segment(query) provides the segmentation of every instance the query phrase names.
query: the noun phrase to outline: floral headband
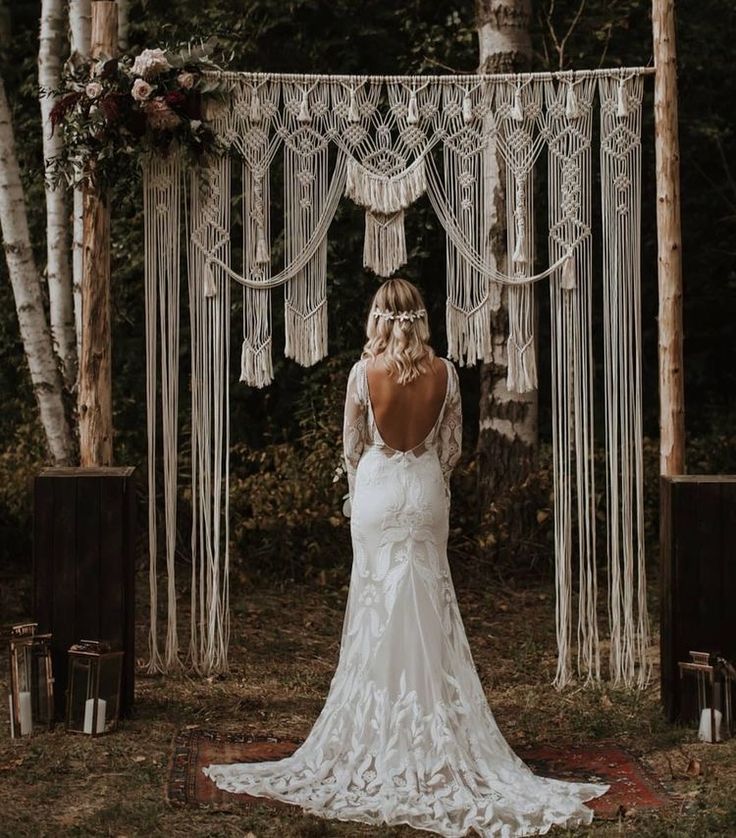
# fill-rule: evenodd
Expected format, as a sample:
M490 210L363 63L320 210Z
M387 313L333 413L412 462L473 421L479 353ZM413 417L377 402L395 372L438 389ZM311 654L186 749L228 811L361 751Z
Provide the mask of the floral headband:
M387 310L375 309L372 313L374 318L380 318L393 321L394 320L414 322L416 320L421 318L426 315L426 310L422 309L394 312Z

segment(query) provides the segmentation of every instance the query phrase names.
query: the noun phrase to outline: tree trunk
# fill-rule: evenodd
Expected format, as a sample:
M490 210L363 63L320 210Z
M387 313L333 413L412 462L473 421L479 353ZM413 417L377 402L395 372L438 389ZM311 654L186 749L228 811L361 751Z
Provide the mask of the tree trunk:
M65 192L63 188L52 188L47 183L45 187L46 207L47 265L46 272L49 295L49 315L53 344L60 361L66 387L71 390L76 382L77 364L76 341L72 292L72 281L68 245L68 222ZM39 45L38 67L44 160L47 169L52 158L59 157L63 151L61 132L52 132L50 114L56 99L44 93L60 85L62 46L64 42L64 5L62 0L42 0Z
M130 7L130 0L117 0L118 10L118 47L120 51L125 52L128 48L129 19Z
M69 423L64 409L62 380L54 352L44 309L40 277L35 263L30 241L25 202L15 150L15 143L10 111L3 80L0 78L0 220L5 254L18 317L19 328L49 451L57 465L70 464L74 458L74 443Z
M659 316L660 475L683 474L685 467L685 437L682 302L682 248L680 206L680 195L675 8L674 0L654 0L652 17L655 64L655 136L657 203Z
M83 194L81 189L76 188L73 197L73 232L72 255L73 299L77 352L78 358L81 357L81 328L82 320L81 289L83 266ZM91 0L70 0L69 7L71 56L85 58L89 55L91 27Z
M99 185L85 186L83 203L84 231L82 294L82 350L80 359L79 394L80 461L82 466L106 466L112 464L112 441L113 435L111 389L110 268L110 210L108 196ZM90 53L93 59L103 55L111 57L117 53L117 8L114 0L95 0L93 7Z
M504 289L500 308L492 314L493 360L481 366L480 379L479 431L477 448L478 466L478 493L481 515L485 516L493 504L500 515L494 522L500 526L502 517L505 540L512 551L530 522L530 517L515 496L517 488L521 490L534 466L537 443L537 392L513 393L506 387L507 367L506 339L508 334L508 309ZM529 34L530 0L476 0L476 24L478 32L481 73L518 72L528 68L531 60L531 43ZM489 155L491 169L487 176L490 181L489 193L494 195L489 247L491 258L501 272L507 273L505 188L504 163L492 150Z

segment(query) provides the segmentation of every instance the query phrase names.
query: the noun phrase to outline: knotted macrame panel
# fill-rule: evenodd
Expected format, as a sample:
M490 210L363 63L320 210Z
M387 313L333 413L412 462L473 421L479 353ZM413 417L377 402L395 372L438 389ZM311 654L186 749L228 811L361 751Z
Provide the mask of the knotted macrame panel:
M225 95L211 122L224 151L185 174L177 155L148 163L145 176L147 389L149 444L149 545L151 592L151 670L172 669L179 665L174 568L177 507L177 448L179 227L186 226L191 343L193 553L190 660L196 671L226 671L229 630L228 490L231 282L243 288L240 381L260 388L273 381L272 289L284 287L285 354L306 367L328 354L328 233L342 196L349 198L366 213L362 265L382 278L403 267L411 251L403 221L425 193L446 237L448 355L462 365L491 360L499 336L491 334L491 316L506 296L509 328L506 345L508 391L527 392L538 385L533 284L549 279L551 314L551 369L558 661L555 683L561 688L577 675L591 681L602 677L596 533L601 510L594 474L594 417L593 264L602 261L606 468L605 511L611 678L617 683L643 685L649 677L643 514L640 264L642 69L566 73L493 76L309 76L282 74L218 73ZM168 580L168 625L165 652L159 651L156 621L156 422L159 399L163 426L164 522ZM231 226L234 186L242 191L242 264L232 265ZM602 253L593 254L592 207L596 158L600 161ZM271 210L273 189L283 181L283 225ZM498 264L490 243L505 228L507 253ZM546 180L546 207L534 207L535 184ZM547 235L547 256L535 253L535 229ZM599 159L593 153L593 123L600 119ZM506 186L505 211L497 206L498 184Z

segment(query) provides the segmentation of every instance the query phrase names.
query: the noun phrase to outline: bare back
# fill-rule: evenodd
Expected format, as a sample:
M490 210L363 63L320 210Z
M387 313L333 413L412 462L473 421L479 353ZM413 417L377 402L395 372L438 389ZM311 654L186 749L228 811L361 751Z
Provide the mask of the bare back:
M409 451L419 446L427 437L432 430L442 409L448 386L447 378L448 372L446 364L438 357L432 358L432 368L408 384L399 384L389 376L379 355L374 361L366 361L366 372L371 405L376 426L385 444L396 451Z

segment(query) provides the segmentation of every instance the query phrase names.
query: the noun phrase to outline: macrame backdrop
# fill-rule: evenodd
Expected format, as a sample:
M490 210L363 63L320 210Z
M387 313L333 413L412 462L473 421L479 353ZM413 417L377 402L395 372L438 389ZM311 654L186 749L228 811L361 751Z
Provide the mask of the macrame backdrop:
M407 261L404 214L425 192L446 233L448 355L462 365L492 359L491 314L507 295L510 328L506 339L509 390L522 393L537 387L533 283L549 278L551 309L551 360L558 663L555 684L562 688L577 674L589 681L601 678L596 537L597 504L594 471L592 168L593 121L599 111L606 471L606 537L610 642L609 673L615 683L644 685L649 677L643 514L640 270L641 106L645 68L497 76L374 77L217 73L227 96L209 118L226 152L185 173L176 153L145 163L147 392L149 446L150 670L170 671L187 662L201 674L226 671L229 634L228 573L229 392L231 281L243 287L243 339L240 354L240 381L260 388L273 381L271 290L284 286L285 355L308 367L327 355L327 234L343 194L365 210L364 268L388 277ZM175 581L180 253L181 219L184 218L191 341L191 476L192 518L191 637L186 662L178 643ZM163 476L163 541L168 580L166 645L159 651L157 616L157 416L160 403ZM490 250L490 233L495 220L494 189L499 160L506 187L507 273L498 270ZM541 175L547 182L548 265L540 270L536 265L534 183ZM283 175L283 265L274 265L270 174L276 164ZM242 192L242 264L231 264L233 176ZM536 171L546 147L546 171Z

